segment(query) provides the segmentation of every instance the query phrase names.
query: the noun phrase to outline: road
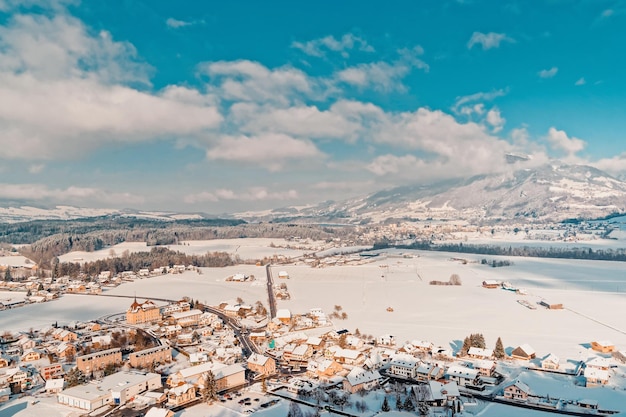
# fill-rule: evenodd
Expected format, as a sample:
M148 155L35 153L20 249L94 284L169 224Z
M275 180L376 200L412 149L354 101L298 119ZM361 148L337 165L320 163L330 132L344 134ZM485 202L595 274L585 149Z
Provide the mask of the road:
M244 356L246 357L253 353L259 353L255 344L250 340L248 329L241 325L239 319L227 316L222 310L209 306L204 306L202 311L213 313L222 319L224 323L230 327L239 341L244 351ZM178 300L140 296L97 294L83 294L87 296L102 297L129 298L128 299L142 298L170 303L176 302ZM149 331L146 331L150 336L154 338L160 346L161 342L157 335ZM120 313L116 313L105 317L101 320L105 320L112 316L119 314ZM118 326L123 324L115 322ZM128 327L136 327L134 326L125 325Z
M266 265L267 283L268 298L269 302L270 314L270 320L276 317L276 301L275 297L274 290L273 278L271 270L271 264Z

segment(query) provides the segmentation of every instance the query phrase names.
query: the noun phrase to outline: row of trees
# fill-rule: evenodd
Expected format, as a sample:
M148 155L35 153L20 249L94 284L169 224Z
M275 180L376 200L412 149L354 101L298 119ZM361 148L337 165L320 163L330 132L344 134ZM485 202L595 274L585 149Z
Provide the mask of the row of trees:
M480 333L474 333L476 334L471 334L464 339L463 344L460 351L461 356L467 355L469 349L473 347L482 349L486 349L486 344L484 336ZM498 337L493 351L496 359L503 359L505 356L505 352L502 340Z
M225 252L213 252L202 255L189 255L163 247L156 247L147 252L138 252L130 253L126 250L120 257L116 257L84 263L85 264L66 262L68 263L53 263L52 272L54 277L58 277L67 275L71 277L76 277L81 273L90 276L96 276L103 271L110 271L114 274L126 271L138 271L145 268L151 269L155 269L177 265L192 265L198 267L222 267L235 265L240 263L240 259L236 256L231 255Z

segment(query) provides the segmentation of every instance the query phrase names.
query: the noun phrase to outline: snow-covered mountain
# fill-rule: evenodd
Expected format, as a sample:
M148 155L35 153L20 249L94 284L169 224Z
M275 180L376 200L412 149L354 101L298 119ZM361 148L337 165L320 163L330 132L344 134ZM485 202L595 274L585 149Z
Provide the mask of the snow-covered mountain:
M626 182L621 181L597 169L588 166L554 163L532 169L514 170L506 173L478 176L466 179L453 180L425 186L404 186L378 192L365 197L339 202L326 202L316 206L297 209L274 210L270 215L275 218L306 219L340 223L383 222L392 219L437 219L481 221L551 222L573 218L592 219L603 217L618 212L626 212Z
M170 212L159 212L139 211L127 209L123 210L111 209L87 208L83 208L68 206L58 206L51 208L42 208L24 205L17 207L0 207L0 223L13 223L36 220L71 220L106 216L129 217L144 219L167 221L201 219L205 217L198 214L186 214Z

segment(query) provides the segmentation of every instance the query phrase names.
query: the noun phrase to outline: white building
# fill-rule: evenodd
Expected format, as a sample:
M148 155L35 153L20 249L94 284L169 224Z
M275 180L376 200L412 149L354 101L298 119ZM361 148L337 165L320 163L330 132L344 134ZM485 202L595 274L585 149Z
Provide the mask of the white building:
M106 377L100 381L93 381L87 384L73 387L65 390L56 395L58 403L82 409L88 411L92 411L106 405L123 405L130 399L136 395L145 391L158 389L162 386L161 381L161 375L154 373L119 372Z

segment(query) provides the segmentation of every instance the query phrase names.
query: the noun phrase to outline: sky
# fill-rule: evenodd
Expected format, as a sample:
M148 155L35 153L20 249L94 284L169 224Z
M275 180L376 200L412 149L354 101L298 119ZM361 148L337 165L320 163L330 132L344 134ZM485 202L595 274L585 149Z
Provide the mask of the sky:
M558 160L567 164L589 164L620 178L626 171L626 0L563 0L321 1L75 0L0 0L0 205L72 206L214 213L248 211L340 200L400 185L433 183L441 180L527 168ZM531 158L511 165L505 157L510 153Z

